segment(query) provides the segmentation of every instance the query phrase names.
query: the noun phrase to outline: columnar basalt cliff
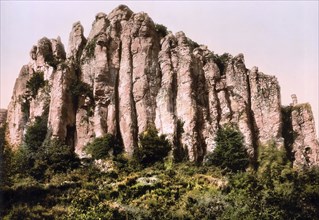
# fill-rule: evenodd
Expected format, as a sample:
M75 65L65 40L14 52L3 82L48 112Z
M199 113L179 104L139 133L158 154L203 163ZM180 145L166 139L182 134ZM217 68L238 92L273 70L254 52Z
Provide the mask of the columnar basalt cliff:
M276 142L278 147L285 146L294 157L296 165L318 165L319 145L316 137L312 112L308 104L297 104L285 108L281 108L280 88L276 77L263 74L255 66L250 70L245 66L244 55L240 54L234 57L228 54L219 57L203 45L199 45L191 40L182 32L174 34L168 31L162 26L156 25L146 13L133 13L127 6L121 5L108 14L100 13L96 15L87 39L83 34L83 28L80 22L73 24L69 39L68 50L66 54L60 38L50 40L44 37L32 48L30 62L22 68L15 85L11 102L8 108L7 122L8 126L7 136L9 143L16 147L23 142L24 131L39 116L48 118L49 135L53 138L59 138L69 144L80 155L84 154L83 147L95 138L111 133L122 139L126 153L131 156L138 145L138 134L144 131L151 123L173 143L175 152L186 151L190 161L202 161L205 155L215 148L214 140L217 130L222 126L229 123L237 124L244 137L247 150L254 161L256 156L257 148L270 142ZM43 74L44 83L33 94L28 82L37 73Z

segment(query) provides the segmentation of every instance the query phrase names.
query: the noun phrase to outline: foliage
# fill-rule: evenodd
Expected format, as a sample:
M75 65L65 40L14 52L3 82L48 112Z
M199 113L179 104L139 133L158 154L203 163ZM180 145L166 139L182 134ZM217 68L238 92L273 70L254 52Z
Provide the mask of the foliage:
M208 154L206 158L206 165L214 165L220 167L224 170L233 172L244 171L247 167L249 163L249 158L244 146L244 142L242 134L238 130L232 126L228 125L224 127L219 129L216 135L215 141L216 143L216 147L213 152Z
M17 152L6 155L10 159L4 161L6 169L13 170L7 174L11 181L6 182L0 189L1 196L7 200L1 205L0 214L0 219L226 219L290 219L303 220L318 219L319 213L319 170L317 166L310 169L297 170L291 167L290 161L286 159L286 153L284 149L280 149L273 143L263 146L259 146L258 163L258 169L249 171L223 174L223 170L211 164L207 165L200 165L189 162L175 163L167 157L165 163L161 159L143 166L121 154L105 159L113 163L113 168L104 173L97 170L93 163L84 163L83 159L81 167L72 149L56 139L43 142L35 154L34 160L29 164L28 160L30 151L26 146ZM165 138L161 139L154 127L148 129L140 135L145 142L153 147L147 148L153 152L156 144L166 145ZM222 134L227 136L232 133L231 141L238 137L238 131L231 127L227 127L231 130L226 132L227 126ZM20 167L18 172L11 168Z
M161 38L166 36L168 34L167 27L161 24L155 24L155 28L156 32L160 35Z
M46 60L47 64L51 66L55 69L56 69L59 63L59 62L54 56L52 53L50 53L45 57L45 62Z
M70 92L72 96L73 102L75 105L76 106L77 106L79 101L79 97L83 96L84 97L89 97L92 103L94 103L93 91L90 85L86 83L81 81L82 80L76 80L72 82L70 86Z
M318 193L319 169L296 171L288 166L276 156L267 155L266 150L259 159L260 165L256 172L248 171L227 176L222 176L222 171L213 166L199 166L188 162L173 164L167 169L161 161L140 169L133 169L128 167L134 165L120 155L114 158L115 167L111 173L101 173L90 164L63 172L53 172L47 177L46 182L38 182L34 178L17 176L13 177L12 186L2 190L7 201L0 215L5 219L15 219L19 217L26 219L151 219L286 219L315 219L319 211L319 197ZM270 167L272 173L276 173L280 170L279 175L263 175L264 169L273 163ZM270 154L281 155L277 151L273 152L269 150ZM270 158L274 158L271 163L267 163ZM277 162L281 166L274 166Z
M188 151L185 146L184 147L181 141L182 135L184 132L184 128L183 130L184 123L182 120L178 119L177 121L176 130L174 135L173 146L173 157L176 163L177 162L188 161Z
M214 61L217 65L220 71L221 76L222 75L225 75L226 70L227 66L227 64L232 58L232 57L229 53L225 53L221 55L215 54L214 59Z
M119 154L122 150L122 147L120 141L113 135L108 133L103 137L96 138L90 143L85 147L85 151L92 156L93 159L103 159L107 158L111 154L115 155Z
M28 93L32 96L30 97L35 98L38 93L38 90L43 87L45 86L44 73L42 72L38 72L33 73L32 77L27 81L26 86Z
M194 48L200 47L198 46L200 45L196 42L188 38L188 41L190 45Z
M283 125L282 132L282 136L286 138L284 138L284 143L287 153L288 158L290 161L294 161L295 160L294 155L292 148L292 146L297 136L296 137L297 133L293 130L292 123L291 115L292 113L292 106L282 106L281 109Z
M85 54L88 59L94 58L95 56L94 51L95 53L96 41L97 41L96 38L92 39L91 41L87 42L87 43L84 49L85 50Z
M170 143L166 140L166 136L164 135L158 135L158 132L155 127L156 126L150 125L146 130L139 135L139 147L137 150L137 154L138 162L139 160L142 164L146 165L154 163L158 161L162 161L164 157L166 157L171 149Z
M230 178L230 183L228 187L227 201L228 205L221 219L314 219L314 216L319 216L319 188L318 184L319 180L319 168L314 168L307 170L299 171L292 169L289 161L285 159L285 150L276 149L274 143L267 146L260 146L261 151L259 155L259 167L256 173L251 171L244 173L238 173Z
M42 144L46 137L47 131L47 118L45 117L36 116L35 121L32 125L27 128L26 133L24 139L25 144L27 149L31 152L37 152L40 148Z
M4 125L0 126L0 189L6 185L10 183L9 178L9 177L11 173L11 165L12 151L5 138L6 127L7 127L5 123ZM0 194L0 208L1 206L1 196Z
M78 160L73 150L68 146L57 140L46 140L47 128L47 114L44 114L43 116L35 118L35 122L27 128L24 141L24 145L19 148L17 152L13 156L12 161L14 173L24 176L29 175L38 180L42 180L53 173L60 172L64 172L77 166Z

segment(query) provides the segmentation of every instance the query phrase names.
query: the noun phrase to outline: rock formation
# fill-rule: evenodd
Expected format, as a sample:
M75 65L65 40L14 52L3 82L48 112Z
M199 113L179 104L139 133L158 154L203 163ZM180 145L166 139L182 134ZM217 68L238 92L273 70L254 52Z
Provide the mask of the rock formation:
M308 163L313 166L319 163L318 142L315 135L313 116L309 105L305 104L290 106L287 112L281 107L280 88L276 77L263 74L255 66L250 70L246 68L243 54L232 56L228 54L218 56L203 45L199 45L191 40L182 32L174 34L155 24L145 12L133 13L127 6L121 5L108 14L97 13L87 40L83 34L83 28L79 21L74 23L70 35L67 56L60 38L50 40L44 37L31 50L29 64L23 66L14 88L12 99L8 108L8 142L16 147L23 142L23 135L26 128L31 125L35 117L47 114L49 128L51 137L63 140L72 147L79 155L83 155L83 147L95 138L111 133L123 140L126 153L131 156L138 145L138 134L144 131L151 123L174 144L174 151L179 152L186 151L190 161L202 161L205 155L215 148L214 138L218 129L225 124L235 123L244 136L246 147L252 159L256 159L257 148L275 140L278 146L288 145L295 154L295 164L299 166ZM43 72L45 83L32 97L27 85L32 76L38 72ZM299 135L292 140L288 141L291 135L289 129Z

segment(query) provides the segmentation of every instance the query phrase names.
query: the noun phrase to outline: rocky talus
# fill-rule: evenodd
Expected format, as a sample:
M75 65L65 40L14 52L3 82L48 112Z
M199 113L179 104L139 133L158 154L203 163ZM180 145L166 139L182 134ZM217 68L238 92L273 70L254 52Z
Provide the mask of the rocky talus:
M294 157L296 165L301 166L308 164L315 165L319 163L319 147L312 113L309 104L293 104L288 107L281 107L280 87L275 76L269 76L259 71L257 67L249 69L245 66L244 54L233 56L226 54L219 56L215 54L205 46L192 41L183 32L171 33L162 26L157 24L144 12L134 13L127 6L121 5L108 14L100 13L96 15L89 35L85 38L83 27L80 22L74 23L70 34L67 54L59 37L55 39L42 38L31 50L29 63L23 66L17 79L8 109L7 122L8 126L7 138L13 147L18 147L23 141L25 129L32 124L36 117L47 117L50 137L63 140L76 150L76 154L83 155L83 147L95 138L111 133L123 140L126 153L131 156L138 145L138 135L152 124L174 144L175 152L186 152L190 161L202 161L205 155L215 148L214 140L217 130L222 126L229 123L237 124L244 137L247 150L253 160L256 156L257 148L270 142L275 142L278 147L286 146ZM30 95L30 87L27 82L38 72L43 74L44 83L35 93Z

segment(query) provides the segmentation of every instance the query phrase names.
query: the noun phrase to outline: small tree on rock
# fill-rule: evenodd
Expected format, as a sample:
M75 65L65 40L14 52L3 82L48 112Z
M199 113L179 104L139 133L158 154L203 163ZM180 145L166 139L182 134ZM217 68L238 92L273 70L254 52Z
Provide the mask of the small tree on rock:
M249 157L244 146L244 140L242 135L235 127L230 125L226 125L225 127L219 129L215 139L216 143L216 147L213 152L207 155L206 164L209 165L214 165L222 168L232 172L244 171L247 167L249 163Z
M163 160L163 158L167 156L171 148L169 141L167 140L165 135L158 135L158 131L156 130L155 126L151 125L147 128L147 130L143 132L139 135L139 147L137 151L137 158L142 164L146 165L155 163L155 162Z

